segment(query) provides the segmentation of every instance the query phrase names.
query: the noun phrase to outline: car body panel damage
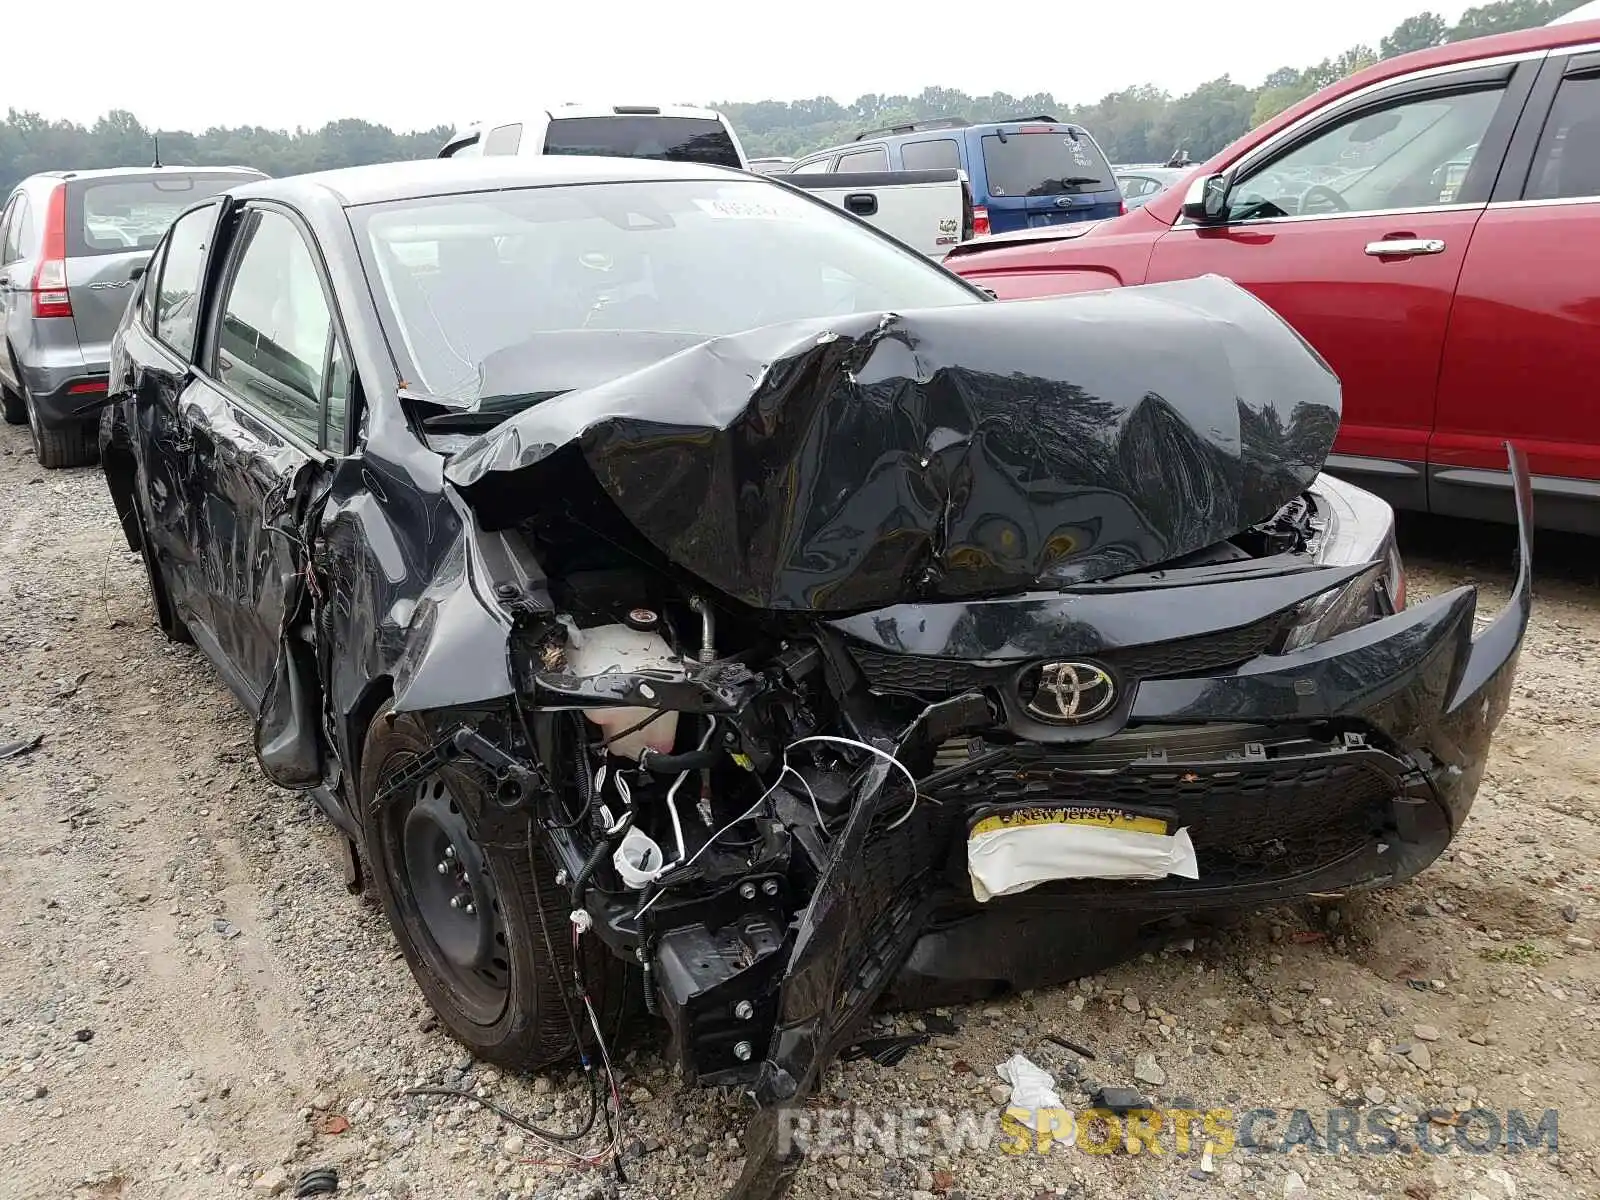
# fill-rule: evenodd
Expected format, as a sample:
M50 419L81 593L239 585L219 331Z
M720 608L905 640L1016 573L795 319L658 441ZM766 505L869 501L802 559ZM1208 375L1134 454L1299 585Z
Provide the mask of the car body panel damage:
M1043 304L966 306L805 322L719 338L593 388L567 393L530 406L454 458L446 472L490 526L538 516L562 519L554 502L570 493L574 449L615 506L670 561L741 603L764 609L839 613L907 601L981 595L1102 578L1180 558L1268 518L1314 479L1338 428L1338 382L1271 311L1225 280L1209 277L1160 287L1080 296Z
M599 161L405 164L256 184L225 198L200 280L193 361L179 362L136 301L120 329L102 443L169 635L191 634L256 718L257 757L275 783L308 790L353 840L429 1005L474 1055L520 1068L557 1062L590 1040L609 997L642 993L687 1081L740 1088L753 1111L741 1200L781 1191L797 1162L779 1155L777 1113L804 1101L875 1005L958 1002L1093 973L1169 919L1404 881L1436 860L1469 813L1529 619L1531 502L1522 454L1509 451L1523 535L1512 603L1474 637L1477 595L1468 587L1409 606L1388 505L1320 471L1338 421L1338 387L1319 358L1266 308L1220 279L1003 306L849 222L787 263L835 255L804 303L835 294L838 271L860 267L871 310L701 338L557 328L553 362L486 336L476 351L478 399L430 395L385 332L460 312L421 302L402 319L382 308L446 284L480 295L462 263L494 263L516 281L518 247L582 255L571 275L603 290L580 321L640 310L655 274L632 260L710 211L766 221L780 242L814 218L748 198L773 185L690 166ZM235 258L265 205L288 206L315 247L340 319L327 339L314 440L220 377L215 342ZM975 894L967 865L973 831L1088 821L1188 845L1194 856L1159 878L1096 878L1046 861L1014 895ZM535 205L509 188L510 171L537 171L574 196ZM652 200L658 177L691 194L669 212ZM335 350L355 366L334 404ZM354 238L381 228L381 266ZM603 228L605 256L582 253L592 229Z

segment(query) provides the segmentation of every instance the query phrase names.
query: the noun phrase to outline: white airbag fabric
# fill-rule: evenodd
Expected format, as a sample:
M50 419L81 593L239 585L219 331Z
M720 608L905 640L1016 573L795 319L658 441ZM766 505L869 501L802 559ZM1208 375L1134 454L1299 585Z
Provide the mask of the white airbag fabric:
M1191 880L1199 877L1197 859L1187 828L1168 835L1085 824L1048 823L1015 826L976 833L968 841L969 872L975 898L983 902L995 897L1014 894L1053 880L1093 878L1153 881L1174 874Z

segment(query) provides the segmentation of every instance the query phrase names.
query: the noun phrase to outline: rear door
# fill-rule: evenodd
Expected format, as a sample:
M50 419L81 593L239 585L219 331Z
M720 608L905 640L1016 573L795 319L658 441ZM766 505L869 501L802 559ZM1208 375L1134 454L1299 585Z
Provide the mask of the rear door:
M28 202L26 195L20 189L14 192L0 212L0 378L11 391L20 393L20 381L15 376L9 354L5 352L5 342L14 338L11 325L27 300L25 272L23 262L25 251L23 240Z
M147 175L92 176L68 181L65 219L66 273L76 332L86 366L93 368L107 363L109 342L127 305L135 271L144 264L175 218L194 203L253 176L242 174L152 172Z
M1110 165L1089 134L1069 125L1028 123L985 128L975 135L982 164L984 196L975 196L976 203L986 203L991 231L995 233L1116 216L1121 212L1121 194Z
M123 337L127 375L113 385L134 395L134 427L128 432L139 447L141 518L153 554L161 568L170 599L192 630L209 630L214 623L200 545L200 512L193 502L192 482L193 443L181 411L182 397L194 378L192 363L196 345L203 276L221 210L221 202L211 202L181 216L151 258L138 307Z
M1545 63L1514 139L1494 198L1478 224L1461 273L1441 370L1437 422L1429 450L1430 500L1436 512L1513 520L1513 499L1504 443L1509 437L1527 453L1537 499L1535 510L1541 525L1600 533L1600 405L1594 398L1600 374L1600 52L1553 56Z
M1440 364L1456 283L1538 63L1524 62L1413 77L1338 102L1266 143L1240 164L1228 197L1230 219L1221 225L1178 224L1155 244L1148 275L1151 282L1218 273L1248 288L1279 313L1327 360L1343 384L1343 421L1330 466L1406 508L1427 507L1425 461L1433 423Z
M344 445L344 399L349 395L350 359L322 262L309 230L295 214L277 205L249 204L239 211L194 372L181 397L182 420L192 444L189 496L199 519L198 543L214 648L232 674L231 682L254 712L258 707L276 665L286 606L308 561L303 526L307 508Z

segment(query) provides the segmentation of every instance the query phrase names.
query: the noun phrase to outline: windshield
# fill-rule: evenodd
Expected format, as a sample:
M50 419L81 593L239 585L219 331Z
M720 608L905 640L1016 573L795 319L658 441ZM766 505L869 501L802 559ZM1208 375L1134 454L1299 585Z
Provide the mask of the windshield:
M255 178L251 175L231 174L184 175L176 173L141 179L86 182L69 194L76 214L69 214L69 257L81 257L153 249L176 218L193 205L236 184Z
M543 188L400 201L350 210L366 268L383 305L391 346L408 360L411 385L442 398L466 405L489 396L536 395L568 384L554 364L541 376L539 354L497 354L563 333L680 335L662 342L683 344L783 321L889 309L910 309L982 302L982 297L944 269L784 186L752 179L621 183ZM504 377L507 359L517 362L514 385Z
M689 118L648 115L623 115L551 119L546 130L544 153L562 155L587 155L653 159L741 167L738 151L721 121L708 118Z
M1045 196L1116 189L1110 166L1088 135L1070 136L1065 126L1041 131L986 135L981 139L989 196L1008 197Z

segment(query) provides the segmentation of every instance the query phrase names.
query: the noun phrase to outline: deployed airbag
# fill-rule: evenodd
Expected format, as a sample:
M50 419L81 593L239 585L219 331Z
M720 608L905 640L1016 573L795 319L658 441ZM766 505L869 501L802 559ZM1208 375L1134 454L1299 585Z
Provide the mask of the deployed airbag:
M487 526L583 523L602 508L619 516L670 562L757 609L843 613L914 600L967 598L1109 577L1192 553L1265 520L1312 482L1331 447L1339 419L1339 383L1299 336L1249 293L1218 277L1050 299L815 319L711 339L610 381L550 399L517 414L461 451L445 470Z

